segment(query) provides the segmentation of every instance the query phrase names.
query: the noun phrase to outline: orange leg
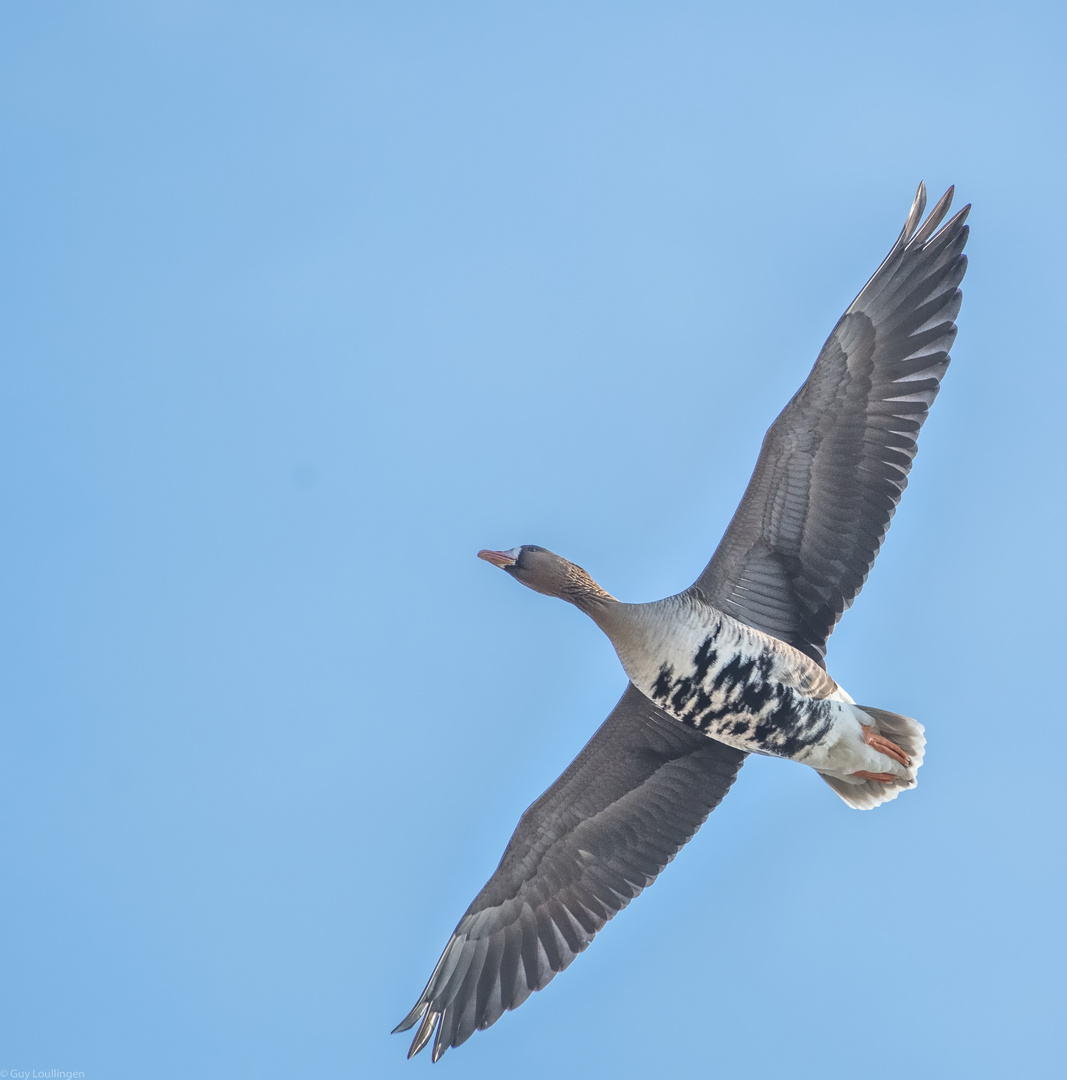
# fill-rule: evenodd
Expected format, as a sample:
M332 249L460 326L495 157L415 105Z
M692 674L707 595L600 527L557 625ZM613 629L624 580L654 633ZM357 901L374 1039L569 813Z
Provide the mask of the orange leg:
M862 725L864 739L868 745L905 766L910 766L910 757L895 743L875 732L871 726ZM859 773L855 775L863 775Z
M859 771L850 775L866 780L871 780L888 783L901 779L893 774L885 773L878 773L866 771Z

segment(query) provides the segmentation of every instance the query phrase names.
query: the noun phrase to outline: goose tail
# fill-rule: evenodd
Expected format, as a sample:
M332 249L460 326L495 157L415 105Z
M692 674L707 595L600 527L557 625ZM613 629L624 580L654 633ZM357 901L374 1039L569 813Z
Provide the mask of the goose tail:
M917 786L917 772L923 761L926 740L923 726L910 717L867 706L856 706L857 710L864 715L863 722L885 737L898 745L911 760L905 776L886 782L874 780L847 780L824 773L819 774L850 807L867 810L896 798L901 792Z

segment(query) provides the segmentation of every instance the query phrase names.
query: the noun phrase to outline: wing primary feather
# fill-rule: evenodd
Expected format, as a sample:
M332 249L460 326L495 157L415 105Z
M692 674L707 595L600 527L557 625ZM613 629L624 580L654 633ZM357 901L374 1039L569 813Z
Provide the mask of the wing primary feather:
M933 234L944 218L950 208L954 192L954 185L949 187L934 207L925 221L908 242L908 246L922 246Z
M440 1019L440 1013L435 1010L427 1009L420 1025L417 1031L407 1055L409 1059L422 1050L432 1037Z

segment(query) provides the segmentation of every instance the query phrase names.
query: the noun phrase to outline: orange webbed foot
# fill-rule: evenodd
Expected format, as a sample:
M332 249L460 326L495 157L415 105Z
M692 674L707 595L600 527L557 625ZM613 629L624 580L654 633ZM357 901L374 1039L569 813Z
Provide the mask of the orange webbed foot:
M889 773L879 773L867 771L858 771L851 774L853 776L865 780L871 780L884 783L888 783L900 780L900 777Z
M862 725L863 735L867 744L906 767L911 765L909 756L895 743L874 731L873 727L866 725ZM871 774L868 778L876 778L886 774ZM864 775L862 772L854 775Z

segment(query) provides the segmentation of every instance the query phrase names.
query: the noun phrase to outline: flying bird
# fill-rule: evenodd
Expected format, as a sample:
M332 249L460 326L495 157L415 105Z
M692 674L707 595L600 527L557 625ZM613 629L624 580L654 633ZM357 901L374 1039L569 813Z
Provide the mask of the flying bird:
M489 1026L564 969L610 919L653 881L725 796L749 752L788 758L814 768L850 807L870 809L915 786L925 746L924 727L908 717L856 703L824 669L827 638L866 580L908 479L918 434L947 369L962 297L968 205L942 226L954 194L951 187L922 222L927 193L921 183L902 231L891 251L835 326L806 381L770 427L743 499L710 562L689 589L653 603L618 602L579 567L534 544L477 554L533 590L568 601L591 618L610 638L630 681L617 706L563 775L523 814L495 872L462 917L414 1008L395 1030L416 1028L409 1058L433 1040L433 1060Z

